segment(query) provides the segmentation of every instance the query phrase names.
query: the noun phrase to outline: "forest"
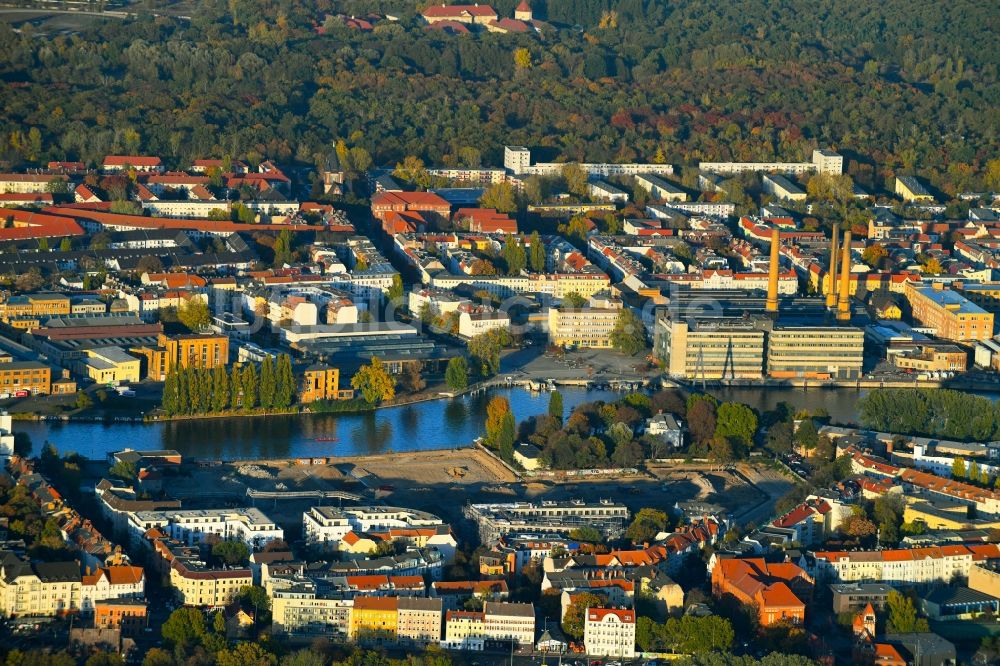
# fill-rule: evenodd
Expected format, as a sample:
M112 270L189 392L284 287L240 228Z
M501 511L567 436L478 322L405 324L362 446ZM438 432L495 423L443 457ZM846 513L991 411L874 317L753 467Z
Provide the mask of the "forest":
M701 160L804 160L814 147L831 147L845 154L847 170L860 186L881 190L896 172L921 175L946 196L963 190L1000 189L1000 167L987 172L986 163L997 156L1000 121L1000 52L992 47L995 12L990 3L890 0L880 3L738 0L734 3L640 0L534 0L535 13L552 27L537 35L479 34L460 36L425 30L412 1L393 0L209 0L195 4L190 20L146 13L131 21L104 21L73 34L39 34L27 24L19 32L0 24L0 79L5 104L0 118L0 158L7 168L26 167L53 159L80 159L92 164L111 153L158 154L171 166L186 166L193 157L228 156L255 162L265 158L306 166L322 164L338 139L368 151L377 165L392 165L413 154L429 164L500 165L503 144L519 143L534 148L536 159L611 161L639 160L691 165ZM377 21L371 32L348 29L335 15L393 11L399 21ZM516 0L498 0L493 6L508 17Z

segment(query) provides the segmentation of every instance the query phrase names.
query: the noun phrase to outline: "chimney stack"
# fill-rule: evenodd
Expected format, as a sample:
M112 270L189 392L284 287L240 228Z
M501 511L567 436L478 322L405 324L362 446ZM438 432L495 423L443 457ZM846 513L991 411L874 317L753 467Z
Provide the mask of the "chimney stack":
M766 304L766 311L776 313L778 309L779 253L779 229L776 227L772 229L770 253L769 275L768 284L768 294Z
M850 319L849 295L850 289L851 249L851 231L847 230L844 235L844 240L842 250L842 263L840 271L840 281L836 319L840 321L846 321Z
M829 271L829 286L826 295L826 308L833 310L837 303L837 265L838 259L839 223L834 223L830 249Z

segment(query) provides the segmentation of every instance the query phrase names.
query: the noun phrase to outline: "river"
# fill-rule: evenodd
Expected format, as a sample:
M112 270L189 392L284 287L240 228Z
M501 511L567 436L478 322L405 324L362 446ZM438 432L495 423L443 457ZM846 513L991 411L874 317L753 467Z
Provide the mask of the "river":
M547 412L549 393L533 393L524 388L497 389L452 399L433 400L358 414L318 414L223 418L170 421L149 424L42 421L16 421L13 429L31 436L35 454L47 440L63 453L73 451L92 459L103 459L107 453L129 447L135 449L176 449L186 456L219 459L274 458L363 455L399 451L442 449L468 446L483 433L487 404L493 395L506 395L517 421ZM619 399L621 393L565 387L560 390L563 396L565 414L582 402Z
M15 421L14 429L30 435L36 454L47 440L61 452L75 451L90 459L103 459L107 453L129 447L136 449L175 449L187 456L218 459L275 458L377 454L385 452L442 449L469 446L483 431L487 404L493 395L506 395L518 421L547 411L549 393L533 393L523 388L497 388L485 393L386 408L361 414L319 414L186 420L143 424L44 421ZM708 389L721 401L744 402L759 412L768 411L784 400L798 409L813 411L823 407L836 424L855 424L857 400L868 391L851 389L745 388ZM619 393L571 387L562 387L565 414L583 402L620 398ZM974 392L997 400L999 394Z

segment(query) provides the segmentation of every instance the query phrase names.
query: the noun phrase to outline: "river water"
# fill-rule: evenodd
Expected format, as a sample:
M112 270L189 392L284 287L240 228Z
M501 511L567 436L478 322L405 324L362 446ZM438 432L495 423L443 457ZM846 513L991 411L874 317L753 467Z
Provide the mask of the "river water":
M75 451L88 458L103 459L107 453L129 447L136 449L176 449L186 456L220 459L272 458L363 455L389 452L456 448L468 446L483 433L487 403L496 394L507 396L517 421L547 412L549 393L533 393L524 388L500 388L454 399L434 400L358 414L319 414L203 419L141 424L44 421L40 422L16 421L13 428L30 436L36 453L47 440L61 452ZM565 387L560 390L563 396L565 414L583 402L619 399L621 393Z
M508 397L517 421L547 412L549 393L533 393L523 388L496 388L484 393L394 407L361 414L321 414L274 416L255 418L242 417L163 422L150 424L15 421L15 430L30 434L36 454L47 440L61 452L75 451L88 458L103 459L107 453L129 447L136 449L176 449L186 456L220 459L271 458L366 455L390 452L455 448L468 446L483 433L487 404L494 394ZM768 411L784 400L798 409L825 409L835 424L855 424L858 399L867 392L852 389L730 388L708 390L721 401L744 402L759 412ZM564 386L561 390L566 414L583 402L617 399L622 394Z

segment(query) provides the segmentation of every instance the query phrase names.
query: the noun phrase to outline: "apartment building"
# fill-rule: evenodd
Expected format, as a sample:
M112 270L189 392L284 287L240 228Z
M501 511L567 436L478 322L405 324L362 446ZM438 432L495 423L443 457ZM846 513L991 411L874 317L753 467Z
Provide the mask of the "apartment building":
M262 547L271 541L284 538L283 530L271 519L258 509L251 507L245 508L136 512L129 517L129 529L133 534L142 535L151 529L156 528L170 538L191 545L200 544L209 534L225 539L244 541L251 549Z
M32 394L48 395L51 391L51 369L45 364L35 361L14 361L0 364L0 393L8 397L16 395L21 391L26 391Z
M720 174L733 174L751 172L764 172L790 174L802 174L814 172L836 175L843 174L843 157L835 152L827 150L814 150L810 162L795 162L791 163L773 162L752 162L746 163L724 162L700 162L699 171Z
M688 201L688 195L685 191L661 178L649 174L635 175L635 182L637 186L648 193L652 199L660 201L675 202L684 202Z
M293 586L273 590L271 595L272 613L272 630L276 635L294 637L322 637L342 641L346 640L350 634L353 599L347 599L336 596L328 596L318 591L316 583L309 581L300 581Z
M620 308L558 308L550 307L548 311L548 332L549 344L564 347L572 347L605 349L612 347L611 334L622 312Z
M71 300L69 296L63 294L42 292L9 297L0 307L0 319L5 323L10 323L20 318L41 318L71 314Z
M96 602L94 610L94 627L101 629L118 629L123 637L137 638L147 626L148 608L145 600L126 598L113 598Z
M53 181L67 182L69 177L64 174L32 174L10 173L0 173L0 194L16 193L31 194L39 194L48 192L49 186Z
M480 538L483 543L492 544L501 536L508 533L566 534L579 527L588 526L596 529L609 539L615 539L623 533L629 517L628 507L603 499L599 504L590 504L579 501L564 502L544 501L540 503L519 502L488 504L470 504L465 507L465 516L478 524Z
M459 335L466 339L470 339L478 335L497 329L509 330L511 326L511 320L507 313L498 310L496 311L470 312L464 311L459 315Z
M985 310L955 291L943 288L939 283L930 286L912 282L905 282L904 293L910 303L913 317L926 327L933 328L938 337L958 341L979 341L991 339L994 333L994 314Z
M221 608L227 606L236 598L242 588L253 584L253 576L251 570L247 568L221 569L210 568L203 562L191 557L176 557L170 562L169 581L176 599L185 606L208 608Z
M60 616L80 609L82 583L79 564L75 562L29 563L8 550L0 553L0 614L4 617L19 617Z
M361 534L372 532L382 533L397 529L433 528L446 525L440 518L430 513L401 507L381 506L335 507L320 506L311 508L303 514L303 533L307 544L336 549L341 541L350 533Z
M973 564L987 564L1000 560L1000 548L995 544L982 544L968 545L956 544L909 549L897 549L877 551L819 551L803 557L800 563L813 573L817 580L842 583L859 582L877 582L897 586L916 586L946 583L956 577L967 578Z
M398 599L394 597L356 597L351 612L349 638L355 642L367 645L391 645L396 643L398 638Z
M484 626L484 612L449 610L445 616L445 624L444 639L447 649L478 650L483 650L485 633Z
M442 599L410 597L400 597L397 601L398 618L397 623L397 639L400 644L410 646L424 646L440 643L442 633L443 611Z
M980 517L991 516L1000 516L1000 493L974 485L913 469L902 469L899 473L899 477L907 490L912 491L916 489L947 499L953 500L975 508Z
M505 641L515 641L521 646L529 646L534 644L535 632L535 613L533 605L529 603L518 603L488 601L484 603L483 618L483 631L485 639Z
M851 379L861 377L864 352L864 332L861 328L824 326L775 326L767 335L767 374L774 378Z
M143 567L124 565L98 568L94 573L87 573L82 576L81 583L80 612L85 613L93 613L98 603L109 600L118 599L145 600L145 580Z
M636 618L634 610L628 609L600 608L587 608L584 617L584 643L587 655L613 657L619 659L631 659L635 657Z
M763 370L765 332L755 320L747 318L709 319L681 319L661 318L656 321L654 337L654 353L666 362L667 372L670 376L700 379L761 379Z
M504 146L504 167L515 175L529 175L556 176L561 174L564 168L570 164L561 162L531 164L531 157L530 150L523 146ZM619 164L605 163L575 163L591 177L630 176L635 176L643 174L673 175L673 165L654 163L623 163Z

